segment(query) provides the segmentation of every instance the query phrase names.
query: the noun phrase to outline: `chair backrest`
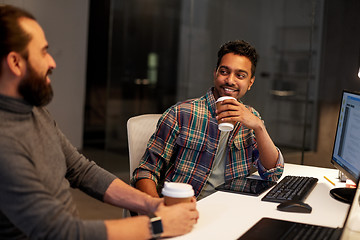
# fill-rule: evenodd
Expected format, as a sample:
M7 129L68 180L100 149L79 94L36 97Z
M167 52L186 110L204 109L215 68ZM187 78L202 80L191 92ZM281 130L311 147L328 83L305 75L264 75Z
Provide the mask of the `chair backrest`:
M127 122L128 145L129 151L130 178L132 178L133 171L138 167L140 161L145 152L147 144L149 139L156 129L156 125L161 115L162 114L145 114L130 118Z

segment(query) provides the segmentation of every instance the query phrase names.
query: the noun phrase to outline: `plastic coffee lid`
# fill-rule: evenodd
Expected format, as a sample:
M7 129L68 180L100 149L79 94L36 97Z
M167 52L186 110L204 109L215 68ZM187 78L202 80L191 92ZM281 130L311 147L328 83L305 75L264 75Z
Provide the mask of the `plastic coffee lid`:
M165 196L177 198L185 198L194 196L194 191L191 185L190 184L173 182L165 182L164 187L162 190L162 194Z
M218 102L223 101L227 99L232 99L236 100L236 98L228 96L224 96L219 98L215 101Z
M234 129L234 125L231 123L222 123L220 124L219 124L218 128L220 129L218 130L225 131L232 131Z

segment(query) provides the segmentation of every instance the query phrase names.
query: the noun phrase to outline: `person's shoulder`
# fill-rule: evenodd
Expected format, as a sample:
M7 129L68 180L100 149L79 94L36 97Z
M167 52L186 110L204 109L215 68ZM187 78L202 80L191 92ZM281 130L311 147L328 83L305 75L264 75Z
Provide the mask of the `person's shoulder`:
M34 107L33 110L34 113L37 114L43 115L47 117L51 117L50 113L48 109L44 107Z
M39 119L39 118L49 122L52 124L57 125L56 122L49 111L46 107L34 107L33 110L34 115Z
M175 121L175 119L179 120L179 117L187 116L191 114L197 110L201 104L202 102L204 106L205 104L205 99L202 97L199 98L193 98L182 101L180 101L168 108L162 115L160 119L160 122L165 121Z
M176 104L180 105L183 105L192 104L203 101L204 99L203 95L202 97L194 98L192 98L182 101Z

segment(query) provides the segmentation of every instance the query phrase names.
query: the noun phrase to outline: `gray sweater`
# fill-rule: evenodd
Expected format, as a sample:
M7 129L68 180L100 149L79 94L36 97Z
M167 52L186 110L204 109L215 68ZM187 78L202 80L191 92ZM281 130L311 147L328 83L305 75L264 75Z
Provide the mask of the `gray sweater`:
M116 177L87 159L74 148L58 128L46 109L31 106L23 101L0 95L0 239L106 239L106 229L103 221L80 220L70 192L70 187L78 188L90 195L102 201L105 192L109 185Z

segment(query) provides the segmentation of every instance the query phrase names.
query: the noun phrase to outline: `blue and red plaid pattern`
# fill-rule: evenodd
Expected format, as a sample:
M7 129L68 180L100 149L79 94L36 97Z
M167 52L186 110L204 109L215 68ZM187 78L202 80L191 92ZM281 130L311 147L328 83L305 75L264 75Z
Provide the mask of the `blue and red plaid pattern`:
M157 129L148 142L147 148L138 168L134 172L133 183L141 179L152 179L156 184L161 186L164 181L181 182L192 184L196 196L198 196L205 184L210 174L218 145L220 133L216 119L215 108L215 99L210 88L206 95L196 99L189 100L176 104L164 112L157 125ZM225 165L225 180L249 175L251 166L254 165L258 170L260 175L263 179L276 180L282 175L283 169L283 162L279 160L276 167L266 171L261 165L258 152L256 139L253 130L247 128L242 124L238 122L233 130L230 134L227 144L227 157ZM259 113L251 107L247 106L248 109L260 118Z

